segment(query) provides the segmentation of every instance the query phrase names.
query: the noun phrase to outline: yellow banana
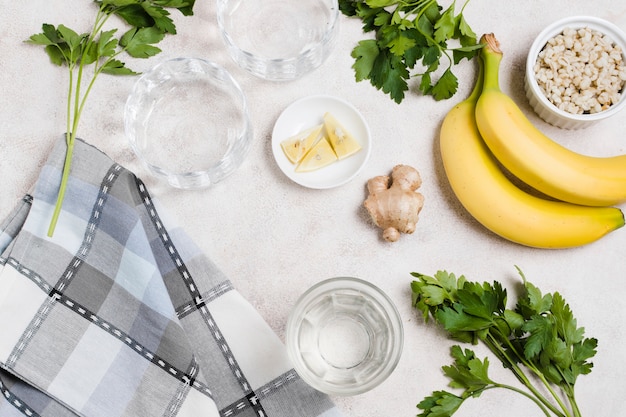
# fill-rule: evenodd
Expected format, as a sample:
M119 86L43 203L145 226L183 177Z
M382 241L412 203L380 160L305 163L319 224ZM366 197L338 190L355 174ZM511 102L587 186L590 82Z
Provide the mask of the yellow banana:
M579 246L592 242L624 225L624 216L620 209L611 207L590 207L539 198L523 191L517 187L504 175L495 159L480 136L475 119L475 108L482 86L482 69L473 93L468 98L451 109L444 119L440 134L440 149L446 174L454 192L467 211L479 222L488 229L504 238L523 245L542 248L565 248Z
M610 157L595 157L583 155L570 150L553 141L534 126L512 99L500 90L498 78L499 67L502 56L497 39L491 34L483 36L482 40L486 45L481 52L485 71L484 87L476 107L476 121L482 137L498 160L514 175L532 187L551 197L573 203L594 206L608 206L626 202L626 155Z

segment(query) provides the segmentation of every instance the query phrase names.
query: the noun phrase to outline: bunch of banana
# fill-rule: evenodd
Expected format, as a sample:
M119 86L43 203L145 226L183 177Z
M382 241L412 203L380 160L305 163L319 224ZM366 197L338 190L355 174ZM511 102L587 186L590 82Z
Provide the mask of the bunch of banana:
M615 189L617 192L602 194L592 188L591 192L571 191L575 187L568 183L560 188L570 191L552 195L562 201L541 198L524 191L511 182L500 168L500 163L515 173L514 165L522 165L535 174L522 178L540 190L539 184L548 182L546 178L573 175L561 172L568 159L579 161L589 157L575 156L564 148L557 148L550 139L536 140L537 132L511 100L499 91L497 78L499 59L493 59L491 54L502 55L492 34L482 38L486 43L476 85L468 98L454 107L445 117L440 134L440 147L445 171L454 192L462 204L475 219L490 230L504 238L523 245L542 248L567 248L588 244L617 229L624 225L624 215L620 209L613 207L590 207L589 201L604 201L610 195L618 202L626 199L626 194L620 199L618 191L626 192L626 160L622 159L621 175L617 171L612 175L598 174L580 161L577 174L583 177L596 177L596 188L602 183L618 182L622 177L622 187L604 185L604 189ZM492 151L488 145L486 135L501 138L502 144L513 137L514 144L500 147L498 151ZM556 161L534 170L530 168L539 160L543 165L547 158L542 155L550 154ZM564 196L577 193L584 199L571 203ZM505 147L512 154L511 158L498 160L494 155L503 155ZM541 190L550 195L552 190L544 186ZM533 140L534 148L524 143ZM522 157L515 154L523 151ZM522 161L515 164L512 160Z
M498 43L492 33L482 37L486 45L481 54L485 69L485 83L476 110L476 120L483 138L498 160L517 177L534 188L556 199L578 204L594 206L606 206L626 202L626 155L605 158L585 156L571 151L555 142L538 130L526 117L514 101L500 90L498 80L499 67L502 56Z

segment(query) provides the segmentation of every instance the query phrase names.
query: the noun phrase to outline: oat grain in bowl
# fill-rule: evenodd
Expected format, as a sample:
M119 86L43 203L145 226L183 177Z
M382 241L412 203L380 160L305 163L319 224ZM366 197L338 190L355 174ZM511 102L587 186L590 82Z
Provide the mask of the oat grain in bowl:
M560 109L572 114L587 114L598 113L619 102L626 79L626 68L624 61L622 48L601 32L587 27L577 29L567 28L561 33L548 40L545 46L539 53L534 67L535 77L540 88L550 102Z

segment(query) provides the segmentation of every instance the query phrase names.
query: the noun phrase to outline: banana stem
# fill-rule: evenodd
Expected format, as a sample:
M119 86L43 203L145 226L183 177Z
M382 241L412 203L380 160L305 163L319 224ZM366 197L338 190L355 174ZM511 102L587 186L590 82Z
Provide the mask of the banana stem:
M465 101L470 102L476 103L478 100L482 92L484 83L484 66L481 60L476 60L478 61L478 65L476 81L475 85L472 91Z
M501 60L503 55L498 41L492 32L491 34L486 34L481 37L481 43L485 44L481 51L481 55L484 66L484 85L483 90L500 90L499 83L499 69Z

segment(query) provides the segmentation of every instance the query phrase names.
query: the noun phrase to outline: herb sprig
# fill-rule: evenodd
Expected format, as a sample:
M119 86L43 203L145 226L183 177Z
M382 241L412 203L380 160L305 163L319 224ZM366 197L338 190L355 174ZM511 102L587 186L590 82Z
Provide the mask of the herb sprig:
M350 54L355 60L353 67L357 81L369 80L373 86L387 94L398 104L402 102L409 87L408 80L412 77L420 78L419 90L424 94L433 96L435 100L449 99L457 92L458 80L451 68L465 58L472 59L483 45L477 44L477 37L464 17L463 11L470 0L466 0L461 9L457 14L455 0L445 9L435 0L339 0L339 6L342 13L349 17L356 17L362 20L364 32L375 32L375 38L360 41ZM457 42L457 47L450 47L449 41Z
M435 391L416 406L422 410L420 417L451 417L467 398L477 397L484 391L496 388L509 389L529 398L540 408L547 417L580 417L581 413L575 398L574 386L578 377L590 373L593 365L589 360L596 354L597 339L584 337L584 328L579 327L569 306L558 292L551 294L544 294L535 286L526 280L522 272L518 269L523 281L523 293L518 299L514 309L507 309L507 292L497 280L493 284L472 282L441 270L433 276L411 273L418 279L412 282L413 306L422 313L425 320L431 317L446 330L453 339L463 343L484 344L505 367L510 370L525 389L493 381L488 374L489 360L480 360L471 349L462 349L458 344L452 347L450 352L455 361L452 365L442 367L444 374L450 380L449 387L463 390L460 395L445 391Z
M77 134L80 118L89 94L98 76L103 73L113 75L136 75L137 73L129 68L117 58L125 53L134 58L148 58L162 52L156 45L167 35L176 34L176 28L168 9L174 9L186 16L193 15L194 0L93 0L98 9L90 32L82 34L62 24L56 26L49 24L42 24L42 32L31 36L26 42L36 45L43 46L52 63L61 66L66 66L69 74L67 100L66 153L61 182L55 207L48 231L49 236L53 235L61 210L70 170L74 144ZM120 17L130 28L117 38L117 29L103 30L109 18L114 15ZM88 66L94 66L88 77L85 71Z

